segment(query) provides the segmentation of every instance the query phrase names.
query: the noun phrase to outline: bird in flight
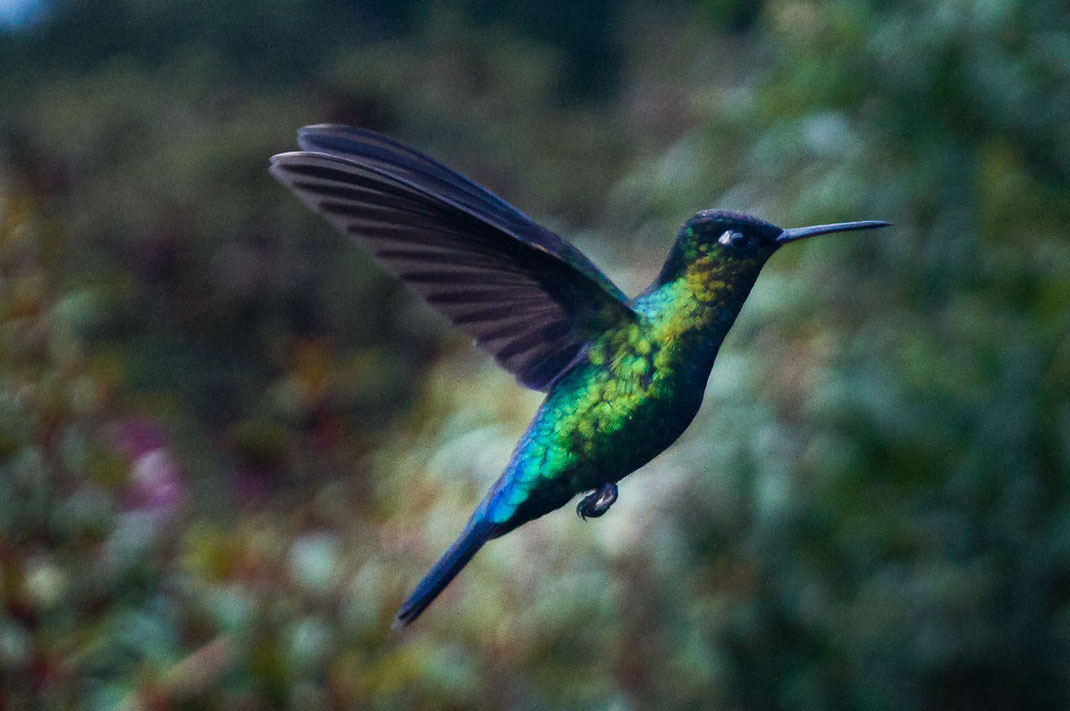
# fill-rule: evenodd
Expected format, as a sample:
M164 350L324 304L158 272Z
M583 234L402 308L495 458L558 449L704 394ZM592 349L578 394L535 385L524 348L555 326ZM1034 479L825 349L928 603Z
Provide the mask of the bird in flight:
M741 213L706 209L685 221L656 280L630 300L578 249L495 195L425 155L379 133L344 125L315 125L298 131L299 151L273 156L270 172L315 211L368 248L377 261L473 339L524 386L547 393L501 475L476 508L461 533L402 604L393 626L406 626L418 617L486 542L562 506L584 491L576 510L583 519L603 516L618 497L617 482L655 457L679 437L697 413L716 354L767 259L783 245L817 235L889 226L883 221L860 221L787 229Z

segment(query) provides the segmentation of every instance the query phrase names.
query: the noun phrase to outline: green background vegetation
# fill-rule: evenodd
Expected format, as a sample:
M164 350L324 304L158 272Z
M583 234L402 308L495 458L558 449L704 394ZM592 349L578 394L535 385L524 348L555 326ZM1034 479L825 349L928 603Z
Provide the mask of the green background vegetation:
M1070 98L1070 12L1061 0L607 2L245 1L226 2L56 1L40 22L0 33L0 683L7 708L695 708L894 709L1065 708L1070 700ZM566 508L489 545L423 618L403 635L388 630L396 605L461 527L539 402L268 177L267 156L293 147L296 127L328 120L357 124L397 135L483 183L574 241L631 294L655 276L680 222L702 207L740 208L786 226L853 219L891 219L894 230L831 237L782 251L768 267L717 361L700 416L675 447L626 481L610 515L584 525Z

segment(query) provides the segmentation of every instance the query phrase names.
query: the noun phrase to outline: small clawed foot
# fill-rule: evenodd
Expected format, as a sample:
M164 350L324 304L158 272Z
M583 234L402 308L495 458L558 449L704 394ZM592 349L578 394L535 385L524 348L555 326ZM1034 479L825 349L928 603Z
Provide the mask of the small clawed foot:
M577 514L583 519L596 518L605 514L616 500L618 495L618 488L615 483L607 482L583 498L577 505Z

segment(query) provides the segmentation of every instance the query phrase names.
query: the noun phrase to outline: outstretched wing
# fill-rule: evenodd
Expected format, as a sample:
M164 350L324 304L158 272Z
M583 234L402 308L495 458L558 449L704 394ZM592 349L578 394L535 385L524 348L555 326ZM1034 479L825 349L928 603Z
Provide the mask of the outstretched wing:
M367 244L378 261L474 339L525 386L543 391L596 333L635 317L622 293L576 248L494 195L433 160L386 137L363 129L339 126L315 126L303 128L298 136L303 151L273 156L271 173L340 229Z

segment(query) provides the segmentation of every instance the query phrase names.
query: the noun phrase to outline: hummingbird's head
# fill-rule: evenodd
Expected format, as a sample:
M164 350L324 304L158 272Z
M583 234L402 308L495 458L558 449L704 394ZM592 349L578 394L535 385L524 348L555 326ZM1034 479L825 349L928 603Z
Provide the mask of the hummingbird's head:
M665 283L686 273L702 275L745 287L744 292L748 290L769 257L784 244L820 235L845 231L879 228L891 224L883 221L864 221L830 224L798 228L784 229L752 216L737 212L718 210L707 210L697 213L685 222L658 282Z
M706 257L717 263L732 262L756 262L759 268L779 246L777 239L783 230L763 220L742 213L718 210L706 210L696 214L685 223L680 236L690 243L694 251L692 260Z
M684 224L684 232L690 231L700 252L707 253L717 252L719 257L725 260L756 261L763 262L784 244L820 235L846 231L879 228L891 224L883 221L862 221L830 224L798 228L783 229L758 218L737 212L718 210L708 210L697 213Z

